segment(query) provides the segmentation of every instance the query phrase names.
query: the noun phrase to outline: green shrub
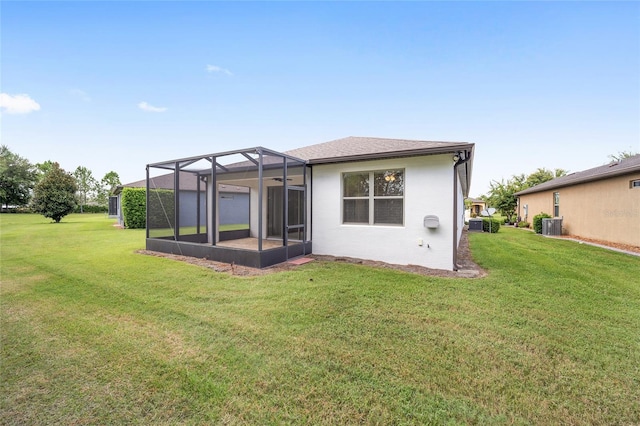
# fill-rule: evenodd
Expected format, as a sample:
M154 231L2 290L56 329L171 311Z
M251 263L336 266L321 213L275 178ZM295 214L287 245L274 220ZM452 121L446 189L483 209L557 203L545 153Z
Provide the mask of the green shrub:
M149 229L173 229L175 226L175 206L174 191L165 189L151 189L149 200Z
M533 217L533 228L536 234L542 234L542 219L547 218L552 218L549 214L541 212L541 213Z
M525 221L521 221L516 225L520 228L528 228L530 227L530 223Z
M109 209L105 206L93 205L84 205L82 209L82 213L107 213ZM74 210L74 213L80 213L81 211L79 204Z
M159 189L152 189L150 193L149 202L149 224L146 223L146 188L124 188L122 192L121 201L121 205L124 222L125 227L131 229L144 228L148 225L149 229L171 229L175 227L175 203L173 190Z
M125 188L122 190L121 201L121 205L125 228L135 229L145 228L146 224L146 189L142 188Z
M483 231L486 232L497 233L499 230L501 225L499 220L494 218L485 218L487 217L483 218Z

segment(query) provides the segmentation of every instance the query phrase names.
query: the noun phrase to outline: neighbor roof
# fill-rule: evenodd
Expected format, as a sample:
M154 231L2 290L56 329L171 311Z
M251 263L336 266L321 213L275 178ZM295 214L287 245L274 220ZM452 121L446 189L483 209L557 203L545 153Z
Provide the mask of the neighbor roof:
M471 150L474 144L465 142L454 142L428 141L351 136L344 138L287 151L284 154L306 160L311 164L316 164L344 162L383 158L404 157L418 155L449 153L454 153L460 150Z
M168 174L162 175L150 178L150 186L154 189L174 189L174 176L173 172ZM180 190L193 191L197 191L197 175L190 173L182 173L180 177ZM219 184L219 192L249 193L249 188L233 185ZM124 187L135 188L146 188L146 179L117 186L116 193L120 192Z
M574 173L548 181L516 193L516 196L524 195L562 187L580 184L593 181L600 180L633 173L640 172L640 154L626 158L616 162Z
M174 180L174 176L173 172L168 174L162 175L150 178L150 185L152 189L173 189L175 184ZM190 173L183 173L180 177L180 190L197 190L197 182L198 176ZM118 187L141 188L146 188L146 179L141 180L121 185Z
M467 201L474 203L486 203L486 201L481 199L475 198L474 198L468 197L470 198L466 198L466 202Z

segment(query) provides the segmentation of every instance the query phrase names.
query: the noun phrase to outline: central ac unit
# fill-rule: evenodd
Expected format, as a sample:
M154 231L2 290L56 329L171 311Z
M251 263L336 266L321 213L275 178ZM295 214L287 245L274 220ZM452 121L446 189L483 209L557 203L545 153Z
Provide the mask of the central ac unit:
M543 218L542 221L542 234L549 236L558 236L562 235L562 218Z

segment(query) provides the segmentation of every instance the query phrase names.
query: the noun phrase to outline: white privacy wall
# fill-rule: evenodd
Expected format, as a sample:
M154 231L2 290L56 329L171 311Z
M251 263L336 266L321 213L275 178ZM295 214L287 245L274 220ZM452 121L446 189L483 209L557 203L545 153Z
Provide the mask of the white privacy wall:
M314 254L340 256L374 260L397 264L411 264L440 269L453 270L454 217L453 219L454 190L452 154L322 165L314 165L312 172L312 215L313 231L312 238ZM342 224L342 173L346 172L394 169L405 168L404 226ZM438 215L441 225L436 229L428 229L423 226L423 218L427 215Z

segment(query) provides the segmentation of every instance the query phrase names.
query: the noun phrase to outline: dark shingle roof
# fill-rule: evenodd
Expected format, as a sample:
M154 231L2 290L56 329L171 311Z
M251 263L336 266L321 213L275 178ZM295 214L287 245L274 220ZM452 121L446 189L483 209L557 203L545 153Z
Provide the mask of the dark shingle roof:
M263 167L268 168L281 167L283 154L293 159L305 160L309 165L405 157L464 152L467 159L473 159L474 144L466 142L454 142L428 141L351 136L344 138L295 149L279 154L261 147L168 161L160 163L151 164L148 166L172 169L175 163L186 163L190 164L206 157L212 157L224 156L237 153L248 153L262 150L269 154L263 157ZM463 193L467 196L471 177L472 161L467 161L458 170L462 179ZM223 165L226 173L255 167L255 163L248 161L242 161L237 163ZM162 187L158 183L156 187Z
M473 144L462 142L425 141L413 140L364 137L351 137L344 138L287 151L284 154L306 160L311 164L317 164L372 159L398 157L455 152L461 149L471 149Z
M173 189L173 173L167 173L169 174L154 177L150 179L149 185L153 188L160 189ZM182 173L180 176L180 189L183 191L196 191L198 187L197 179L197 175L190 173ZM243 186L227 185L220 183L219 188L220 192L227 192L248 193L250 189ZM118 186L122 191L122 188L147 188L147 183L146 179L144 179ZM204 190L204 184L201 184L199 189Z
M574 173L548 181L522 191L515 193L516 196L539 192L552 189L574 185L633 173L640 172L640 154L619 161Z
M150 187L153 189L174 189L174 176L172 172L168 174L162 175L150 178ZM180 190L196 190L197 186L197 176L190 173L182 173L180 176ZM141 180L121 185L122 187L141 188L146 188L146 179Z
M438 154L457 153L464 150L469 158L473 159L474 144L466 142L423 141L415 140L362 137L354 137L349 137L287 151L285 154L308 161L309 165L393 158ZM464 163L458 170L460 174L463 194L468 195L471 179L472 161Z
M168 174L162 175L150 178L150 187L157 189L173 189L174 185L174 176L173 172ZM182 173L180 177L180 190L187 191L197 191L197 175L190 173ZM249 188L233 185L219 184L219 191L224 192L249 193ZM119 190L124 187L137 188L146 188L146 179L125 184L118 186ZM201 184L201 190L204 189L204 184Z

